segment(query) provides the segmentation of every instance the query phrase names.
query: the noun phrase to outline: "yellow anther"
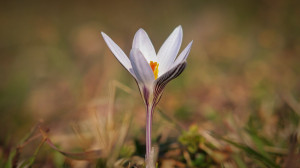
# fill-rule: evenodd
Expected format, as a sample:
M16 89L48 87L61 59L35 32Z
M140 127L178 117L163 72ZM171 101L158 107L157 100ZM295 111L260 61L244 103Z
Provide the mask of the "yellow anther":
M155 79L157 79L158 75L158 68L159 64L156 62L150 61L150 63L149 63L154 75Z

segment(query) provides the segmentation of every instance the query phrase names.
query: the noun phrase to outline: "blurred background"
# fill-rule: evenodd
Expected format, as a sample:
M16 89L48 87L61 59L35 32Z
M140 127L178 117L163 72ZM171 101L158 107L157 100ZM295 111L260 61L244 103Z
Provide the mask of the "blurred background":
M147 32L157 51L176 26L182 25L184 34L181 50L192 40L194 41L186 69L182 75L168 84L160 103L160 108L186 129L192 124L196 124L203 129L217 132L222 135L237 137L235 129L243 128L249 122L269 139L273 139L275 145L287 146L288 136L292 133L299 131L300 99L300 19L299 0L252 0L206 1L200 0L182 1L178 0L152 1L141 0L113 1L13 1L3 0L0 6L0 73L0 145L2 158L7 158L10 150L19 143L35 124L42 121L56 135L64 135L72 130L72 125L84 127L84 123L94 116L87 111L96 106L99 117L104 116L107 109L107 102L112 96L109 90L112 81L119 83L124 87L115 92L114 102L115 120L119 121L129 110L133 114L132 125L129 129L128 139L140 139L143 143L145 114L143 104L138 94L137 86L128 72L123 69L107 47L100 34L101 30L107 34L129 55L134 34L141 27ZM155 114L153 138L160 134L169 135L171 131L164 133L165 121ZM51 162L50 156L41 155L38 160L41 165ZM233 126L226 120L228 116L234 119L238 127ZM61 138L54 142L62 145L71 141ZM132 89L132 93L125 93L125 89ZM284 130L277 134L280 129Z

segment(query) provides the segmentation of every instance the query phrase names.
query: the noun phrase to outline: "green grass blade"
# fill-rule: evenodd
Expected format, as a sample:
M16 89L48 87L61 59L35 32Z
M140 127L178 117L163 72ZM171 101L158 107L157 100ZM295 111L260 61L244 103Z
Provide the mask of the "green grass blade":
M278 165L273 161L269 158L258 152L250 147L246 145L241 144L230 140L219 136L214 134L212 134L218 138L223 139L221 140L225 141L230 144L242 150L248 154L250 156L251 156L257 160L261 162L268 167L276 168L280 168L280 166Z

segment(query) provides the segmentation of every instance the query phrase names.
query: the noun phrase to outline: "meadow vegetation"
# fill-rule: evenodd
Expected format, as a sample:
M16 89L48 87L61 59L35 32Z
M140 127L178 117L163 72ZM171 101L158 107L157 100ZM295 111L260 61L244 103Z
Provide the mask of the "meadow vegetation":
M299 2L293 0L235 1L204 1L200 0L186 1L175 0L157 1L77 1L45 2L35 0L26 2L4 1L0 7L0 70L1 74L0 91L0 167L143 167L145 154L145 109L135 82L116 60L107 47L99 33L103 31L110 35L124 51L130 51L133 34L140 28L146 29L157 51L174 27L181 25L184 33L183 46L192 40L194 41L185 72L167 85L154 116L152 142L156 148L157 166L162 168L179 167L271 168L297 168L300 164L300 39Z

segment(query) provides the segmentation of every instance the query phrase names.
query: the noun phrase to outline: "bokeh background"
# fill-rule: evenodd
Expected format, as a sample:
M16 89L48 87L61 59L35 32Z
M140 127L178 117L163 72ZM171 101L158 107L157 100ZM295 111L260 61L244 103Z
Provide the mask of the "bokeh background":
M3 0L0 6L0 73L0 148L4 157L36 123L41 121L57 134L63 135L71 131L72 123L80 125L92 116L88 113L91 103L101 105L99 116L105 115L106 103L111 96L109 90L112 80L133 90L134 94L128 94L120 89L116 94L114 103L116 120L130 110L134 115L128 138L144 138L145 114L142 100L138 97L138 89L132 77L122 67L111 53L101 36L100 31L107 33L128 55L130 50L134 33L142 27L149 35L157 51L176 26L182 25L184 34L182 49L192 40L194 41L186 69L183 74L168 85L160 103L160 108L185 128L193 124L198 124L201 128L218 132L225 135L235 133L235 129L242 128L254 115L253 124L272 137L278 129L290 123L295 123L276 136L282 137L283 143L290 133L299 131L300 96L300 19L299 0L252 0L206 1L200 0L182 1L178 0L150 1L143 0L111 1L11 1ZM165 123L156 114L154 122L154 137L166 130ZM41 165L49 163L49 156L43 154L38 160ZM235 118L239 127L232 127L225 118ZM68 143L67 139L62 138L55 142L59 144Z

